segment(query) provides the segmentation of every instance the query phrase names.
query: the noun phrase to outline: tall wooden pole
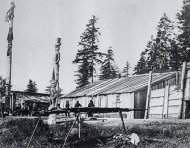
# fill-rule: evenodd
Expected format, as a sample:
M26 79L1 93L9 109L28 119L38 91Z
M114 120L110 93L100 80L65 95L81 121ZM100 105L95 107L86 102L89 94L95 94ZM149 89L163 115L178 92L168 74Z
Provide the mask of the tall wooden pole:
M60 56L60 52L59 52L61 44L61 38L57 38L57 42L55 46L55 54L54 63L55 75L56 87L57 95L55 105L56 108L57 106L59 94L59 90L60 92L59 87L59 69L60 65L59 67Z
M50 110L58 108L57 107L57 105L59 97L59 67L60 55L60 51L59 53L61 42L61 38L57 38L57 40L55 46L55 54L53 64L54 64L53 66L53 70L51 83L50 90L50 105L48 109ZM56 114L50 114L48 118L48 124L55 124L56 122Z
M145 117L143 118L148 119L149 117L149 112L150 102L151 94L151 90L152 76L152 71L150 71L149 74L149 78L147 92L146 104Z
M181 81L181 85L182 97L180 101L179 111L178 118L178 119L182 119L183 117L183 115L184 111L183 113L184 105L184 100L185 88L185 84L186 78L185 80L186 72L186 62L183 62L182 72Z
M6 90L7 102L11 101L10 100L11 90L11 79L12 63L12 48L13 32L13 23L14 13L15 3L12 1L10 4L10 8L7 12L6 16L6 20L5 21L9 23L9 29L7 38L8 44L7 56L8 62L8 73L7 77L6 86L7 87Z

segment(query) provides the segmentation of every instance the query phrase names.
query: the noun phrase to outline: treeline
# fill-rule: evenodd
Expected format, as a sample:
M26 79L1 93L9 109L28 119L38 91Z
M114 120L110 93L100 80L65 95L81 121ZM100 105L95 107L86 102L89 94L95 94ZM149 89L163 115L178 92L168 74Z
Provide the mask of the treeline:
M165 71L176 71L180 69L181 69L182 64L184 61L189 62L190 60L190 0L184 0L183 3L182 10L176 14L177 21L175 22L169 19L167 15L164 13L160 20L156 29L157 29L157 33L155 37L152 36L146 47L141 53L140 58L134 69L134 73L137 74L141 74L146 73L151 70L162 72Z
M147 73L151 70L158 72L172 71L176 71L180 69L184 61L189 62L190 60L190 0L184 0L183 5L181 11L176 14L177 21L175 22L171 20L165 13L163 15L160 19L156 28L157 32L155 36L151 36L147 44L146 48L142 50L139 61L137 63L134 68L134 74L142 74ZM116 78L123 76L128 76L130 67L129 63L126 58L126 64L122 71L122 73L116 65L114 58L114 55L112 47L108 47L107 53L100 52L98 44L99 43L100 29L96 26L98 19L94 16L92 16L87 25L85 30L80 37L80 41L78 44L78 51L74 60L73 59L73 63L78 65L78 70L75 72L77 88L79 88L94 82L94 78L101 80ZM100 65L99 73L97 75L97 71L96 65Z

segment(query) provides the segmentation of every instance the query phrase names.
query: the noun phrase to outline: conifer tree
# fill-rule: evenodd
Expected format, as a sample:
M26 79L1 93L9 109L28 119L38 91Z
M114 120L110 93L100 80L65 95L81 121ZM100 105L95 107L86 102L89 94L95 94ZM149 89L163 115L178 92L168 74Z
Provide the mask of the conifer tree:
M124 68L123 67L122 76L124 77L128 77L129 75L129 71L130 65L128 61L127 61Z
M114 56L113 52L112 47L109 47L109 48L105 57L105 59L102 64L100 69L100 73L99 78L101 80L115 78L117 77L117 72L114 65L115 60L114 62Z
M27 89L24 91L34 94L32 93L37 93L38 90L36 86L37 85L35 81L32 81L30 78L29 80L29 84L28 82Z
M178 51L180 54L180 62L184 62L185 61L189 62L190 60L190 0L184 0L183 2L183 6L181 11L178 13L177 14L177 18L179 22L178 21L179 25L178 26L180 33L178 36L177 41L178 39Z
M175 56L175 54L171 52L175 52L175 51L172 46L175 44L173 44L174 42L173 41L175 37L174 31L174 27L173 22L169 19L165 13L164 13L159 22L157 28L157 34L155 38L151 37L151 40L147 43L147 47L146 48L143 52L143 56L142 53L140 59L138 62L134 70L135 72L135 74L139 74L146 73L150 70L163 71L169 70L172 69L171 58L172 60Z
M145 52L141 52L140 59L137 63L137 65L135 65L134 71L136 72L133 74L140 74L149 73L147 72L151 69L149 68L148 68L145 55L146 53Z
M173 31L174 27L173 26L173 22L169 19L165 13L164 14L161 18L157 27L157 34L156 38L152 40L151 48L150 49L148 54L149 54L147 61L149 67L155 68L153 69L155 70L168 70L170 67L169 63L170 59L169 50L171 47L171 42L173 38Z
M94 79L95 70L95 66L96 64L100 64L102 62L101 59L103 57L103 53L99 52L98 41L99 43L98 36L102 34L100 34L99 29L96 25L98 18L96 18L95 16L91 16L93 17L91 18L86 26L87 26L86 30L84 31L80 37L81 41L78 44L79 48L75 58L73 61L74 64L78 64L78 70L75 72L78 74L74 75L78 77L78 78L76 81L77 87L79 87L79 88L88 84L91 82L93 83Z

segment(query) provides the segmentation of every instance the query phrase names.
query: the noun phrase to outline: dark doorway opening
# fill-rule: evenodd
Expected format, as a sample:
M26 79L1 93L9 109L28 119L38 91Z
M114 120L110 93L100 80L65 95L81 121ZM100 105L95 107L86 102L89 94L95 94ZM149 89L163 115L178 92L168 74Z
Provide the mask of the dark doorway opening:
M186 101L186 107L185 112L185 116L186 120L188 118L190 118L190 101Z

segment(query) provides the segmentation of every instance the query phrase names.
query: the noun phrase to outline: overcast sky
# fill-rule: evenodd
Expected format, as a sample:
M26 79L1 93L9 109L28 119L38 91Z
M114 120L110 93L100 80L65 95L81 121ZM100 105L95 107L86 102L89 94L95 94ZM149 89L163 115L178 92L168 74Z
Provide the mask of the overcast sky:
M76 65L72 64L78 49L77 44L80 40L80 36L84 31L89 19L94 15L99 18L97 25L100 29L101 34L99 46L101 52L106 52L109 46L112 46L114 53L116 62L120 69L122 70L127 60L130 62L131 72L139 59L141 51L145 48L147 43L150 39L152 34L156 34L156 27L160 19L164 12L172 19L174 19L177 12L181 10L182 0L102 0L15 0L15 13L13 34L14 32L13 49L12 80L13 90L25 90L28 83L29 79L36 81L39 92L44 92L46 86L50 85L50 81L52 73L53 65L52 66L55 47L56 37L62 37L60 71L60 86L63 90L63 93L68 93L76 88L74 73L77 69ZM7 42L8 24L4 22L5 15L9 7L10 0L0 0L0 75L6 78L7 72L7 61L6 57L7 47Z

